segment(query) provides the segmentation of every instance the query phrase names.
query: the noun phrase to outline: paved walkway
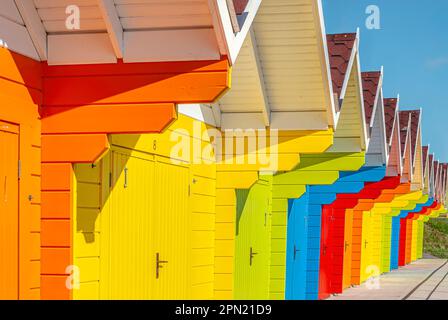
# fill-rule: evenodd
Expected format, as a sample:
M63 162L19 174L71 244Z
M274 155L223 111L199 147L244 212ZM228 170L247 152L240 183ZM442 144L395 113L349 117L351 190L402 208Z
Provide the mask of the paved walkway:
M383 275L376 279L363 284L360 286L349 288L342 294L331 297L329 300L423 300L448 300L448 264L447 260L435 259L422 259L399 269Z

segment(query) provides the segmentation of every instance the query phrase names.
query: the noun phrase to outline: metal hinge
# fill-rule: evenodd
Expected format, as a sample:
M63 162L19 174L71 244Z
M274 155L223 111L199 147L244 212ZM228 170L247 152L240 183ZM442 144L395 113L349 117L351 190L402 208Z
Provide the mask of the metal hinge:
M18 160L18 179L20 180L22 176L22 161L20 160Z

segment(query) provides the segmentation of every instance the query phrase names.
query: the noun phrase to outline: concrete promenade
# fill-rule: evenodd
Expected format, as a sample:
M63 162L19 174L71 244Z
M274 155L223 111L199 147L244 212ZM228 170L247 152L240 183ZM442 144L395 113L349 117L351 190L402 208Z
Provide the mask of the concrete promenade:
M359 286L347 289L343 294L331 297L329 300L448 300L448 260L425 258L394 271L380 276L379 278L373 279Z

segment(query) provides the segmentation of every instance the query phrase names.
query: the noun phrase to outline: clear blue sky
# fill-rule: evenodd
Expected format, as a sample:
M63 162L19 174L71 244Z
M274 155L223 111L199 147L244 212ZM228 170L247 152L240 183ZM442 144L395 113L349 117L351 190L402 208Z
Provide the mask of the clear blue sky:
M395 97L400 93L400 103L401 109L423 108L423 143L431 145L431 152L436 153L436 159L448 162L448 9L448 0L438 0L322 0L327 33L336 33L355 32L358 26L360 30L360 58L363 71L371 71L378 70L384 65L384 82L383 89L386 97ZM366 8L370 5L376 5L380 11L380 30L369 30L366 26Z

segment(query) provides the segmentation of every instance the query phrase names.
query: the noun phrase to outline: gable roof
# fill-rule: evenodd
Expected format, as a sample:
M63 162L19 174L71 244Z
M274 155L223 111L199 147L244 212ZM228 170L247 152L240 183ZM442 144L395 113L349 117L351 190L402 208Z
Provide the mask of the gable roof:
M370 126L375 106L375 102L377 97L378 90L381 77L381 71L377 71L373 72L362 72L362 77L363 91L364 99L365 121L367 126Z
M385 98L384 101L385 120L386 126L386 135L388 143L390 144L391 142L393 130L394 125L395 121L398 121L398 115L397 111L398 107L398 99L396 98Z
M232 69L232 87L213 107L216 126L225 129L264 129L268 128L282 130L327 130L336 126L337 120L337 112L331 87L330 72L326 37L320 1L313 0L283 1L280 6L277 0L250 0L248 6L255 2L260 2L260 6L251 29L243 43L242 49Z

